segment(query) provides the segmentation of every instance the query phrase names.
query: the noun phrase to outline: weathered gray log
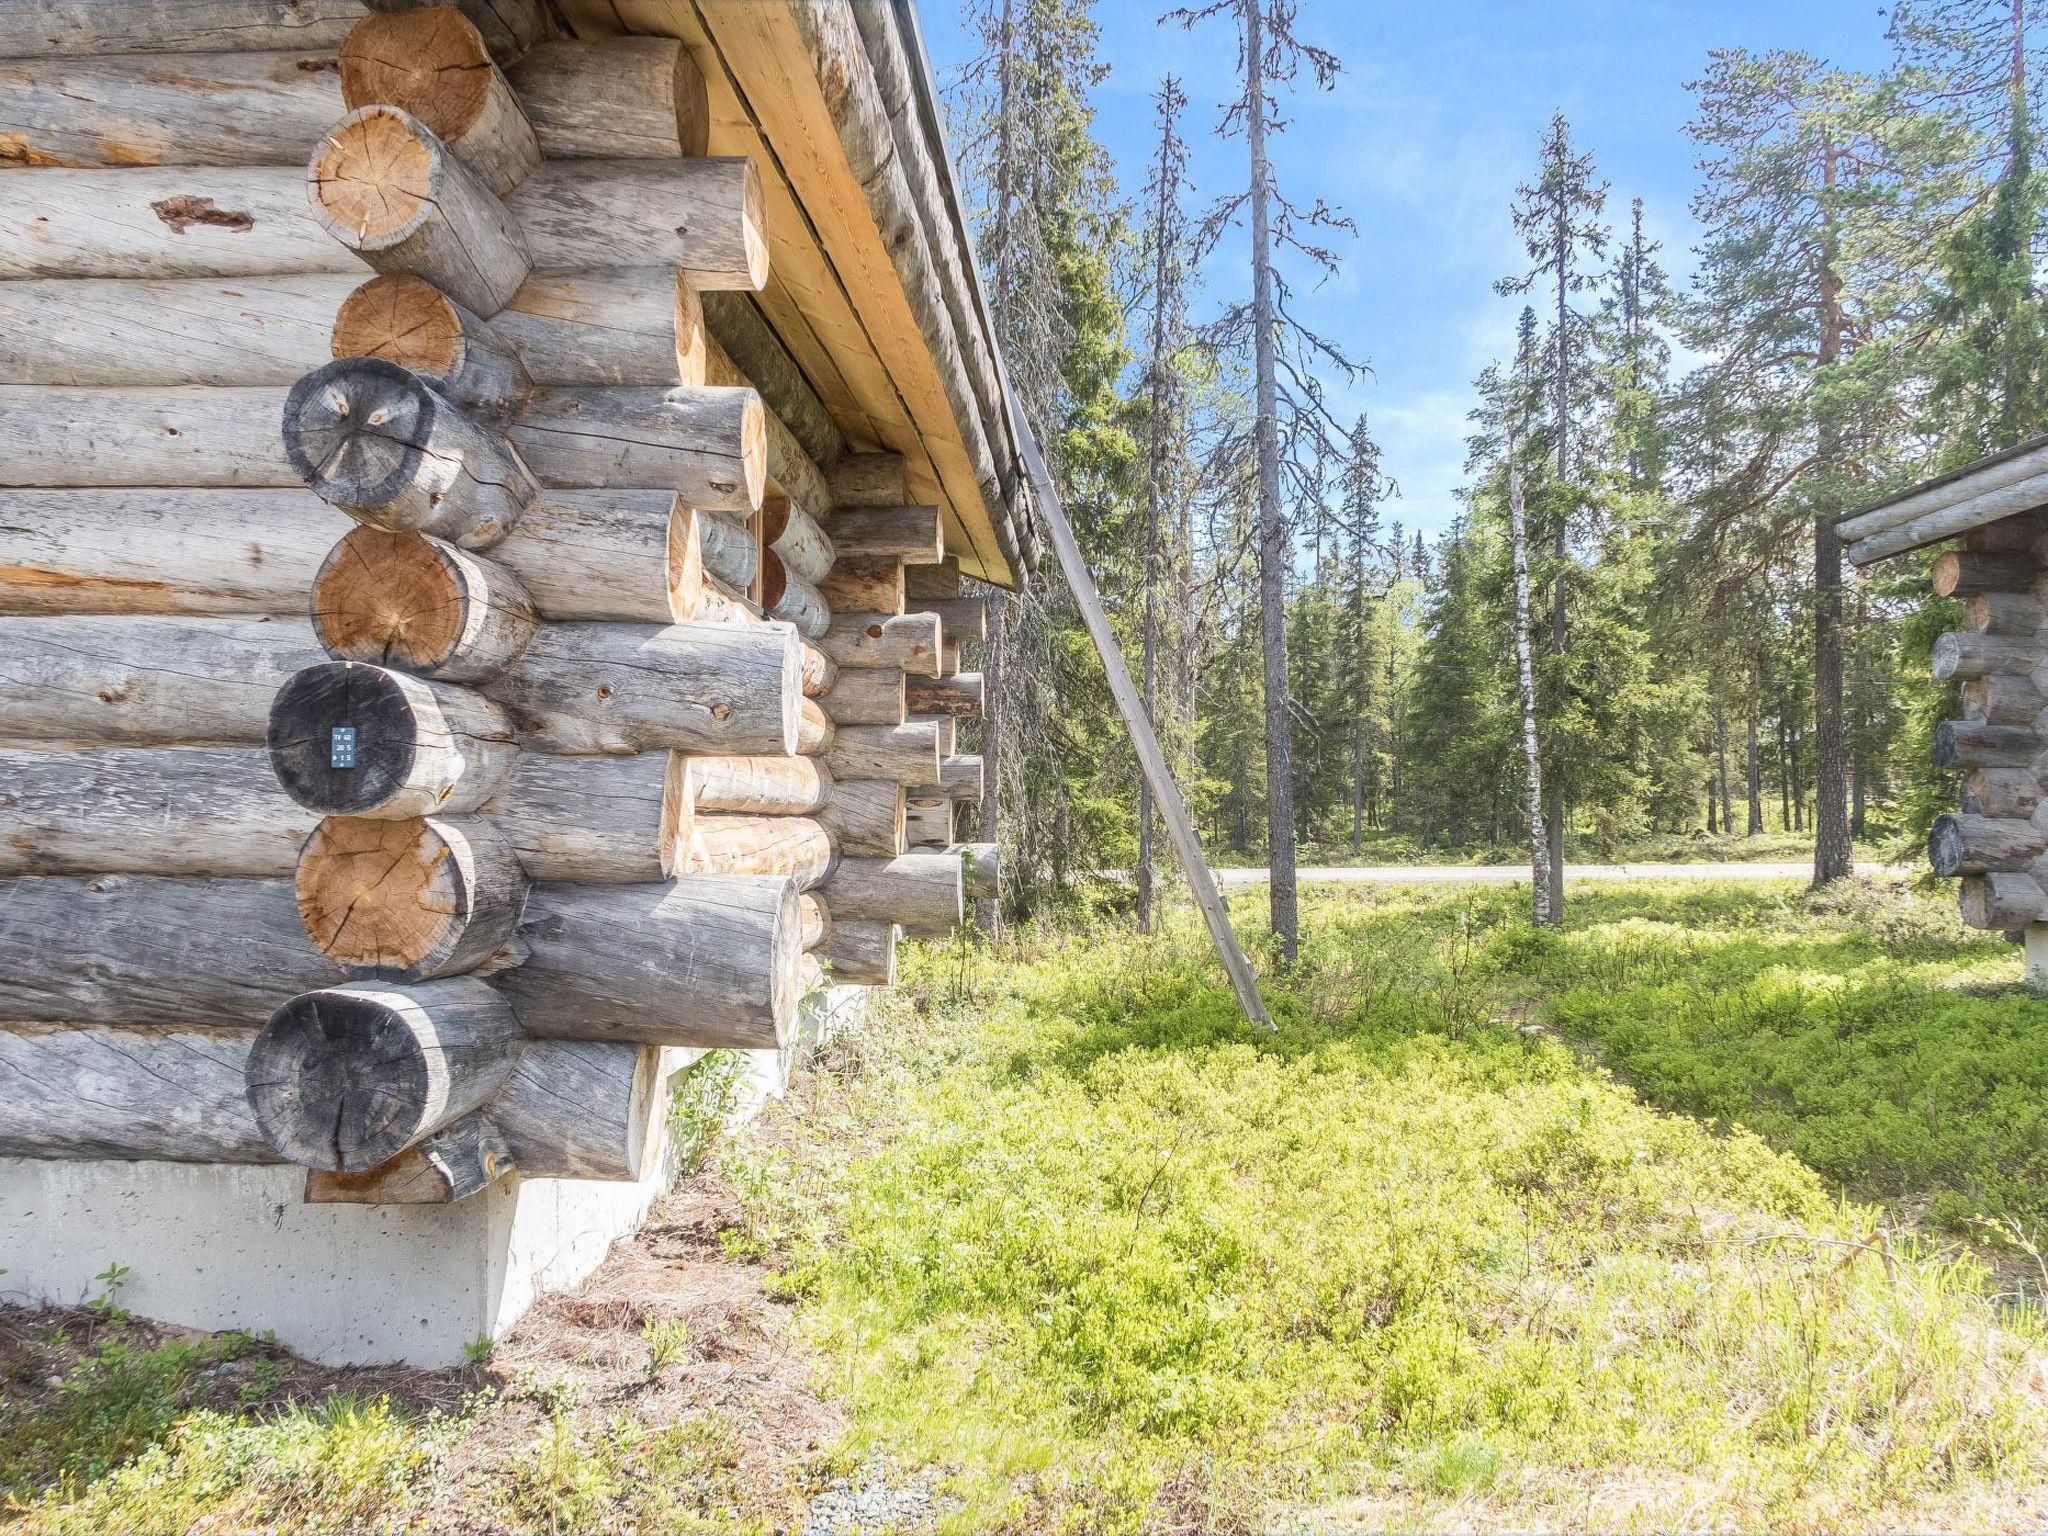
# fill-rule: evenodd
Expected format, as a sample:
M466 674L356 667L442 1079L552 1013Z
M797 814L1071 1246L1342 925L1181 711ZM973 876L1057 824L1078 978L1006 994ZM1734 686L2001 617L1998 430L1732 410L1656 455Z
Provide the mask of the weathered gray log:
M699 522L699 541L701 558L705 572L734 591L746 591L751 587L758 568L759 550L751 531L736 519L722 514L708 513Z
M564 273L534 273L489 324L515 349L536 383L549 386L669 386L705 384L703 319L698 297L674 267L604 269Z
M865 857L890 857L906 849L906 806L904 786L896 780L835 780L829 797L818 812L818 820L830 830L843 855Z
M839 667L879 667L930 676L940 675L941 623L935 614L847 613L835 615L819 645Z
M528 1040L518 1048L510 1075L486 1109L522 1173L528 1177L637 1180L652 1171L666 1111L659 1048L606 1042Z
M676 770L688 805L695 811L733 814L802 816L817 813L834 793L833 779L813 759L804 757L713 757L678 757Z
M978 803L984 795L984 767L982 756L955 754L942 760L940 777L937 786L943 794L956 801Z
M538 271L579 272L609 267L666 267L684 270L699 291L758 290L766 281L769 263L760 180L751 160L745 157L689 157L672 160L565 160L546 162L508 200Z
M428 1205L453 1203L479 1193L515 1170L515 1162L491 1118L481 1111L474 1111L430 1134L374 1168L358 1173L308 1169L303 1197L306 1204Z
M282 411L284 452L295 475L325 499L371 527L432 534L468 548L485 549L502 539L537 493L531 474L500 438L475 423L456 405L404 368L370 357L336 360L307 376L289 392Z
M490 555L513 573L530 595L538 612L551 619L600 619L664 624L673 617L665 577L678 505L673 493L654 491L547 491L525 509L512 535Z
M941 761L956 754L958 721L951 714L913 714L906 720L905 724L926 727L934 733Z
M357 281L351 274L314 272L287 276L164 279L29 279L0 283L0 384L83 386L287 386L328 359L328 329L336 309Z
M1965 603L1964 630L1975 633L2017 637L2033 637L2048 620L2048 607L2036 596L2026 593L1999 592L1978 594L1969 598Z
M505 197L539 166L541 150L524 111L476 27L457 11L442 5L413 10L373 14L354 27L339 49L339 71L344 101L351 110L385 103L404 110L424 125L497 197Z
M829 572L836 558L836 543L805 509L785 495L770 499L762 508L762 542L765 548L777 554L790 572L804 580L815 583Z
M511 81L534 126L543 153L551 159L664 159L705 155L709 137L709 109L703 79L680 41L661 37L616 37L543 43L510 72Z
M676 1046L760 1048L782 1045L795 1018L802 931L794 884L786 877L703 875L656 886L538 885L529 897L521 934L530 952L525 964L499 974L493 982L511 1001L523 1028L534 1037L620 1040Z
M849 667L839 672L831 690L822 696L821 702L839 726L870 725L893 726L902 724L906 715L906 674L899 668Z
M904 839L905 849L948 849L955 843L957 836L955 803L941 796L920 795L906 798Z
M43 169L0 174L0 277L181 278L363 272L361 259L332 240L307 206L303 173L288 167L180 167L92 170Z
M844 556L893 557L912 565L939 563L945 556L941 510L935 506L903 506L895 507L849 507L840 510L831 521L834 545Z
M338 122L319 142L307 167L308 190L315 216L330 237L380 272L415 273L486 318L504 307L534 267L518 221L488 185L417 119L398 107L380 104L356 109Z
M820 593L834 611L899 613L904 611L906 596L903 561L894 557L870 557L841 555L823 580L818 583Z
M938 730L932 723L910 720L898 726L849 726L839 731L823 760L837 781L889 779L908 785L937 782L943 754Z
M64 389L0 385L0 438L9 448L0 458L0 484L11 486L94 487L178 485L206 487L290 486L299 482L277 439L276 422L286 392L273 388Z
M1962 919L1967 925L1984 930L2011 933L2048 918L2048 895L2033 874L2000 872L1978 877L1966 877L1960 882L1959 895Z
M816 953L829 964L831 979L837 982L861 985L893 985L896 980L896 948L903 931L896 925L887 921L841 919L835 915L831 931Z
M253 1030L18 1022L0 1027L0 1156L90 1160L136 1159L265 1165L280 1160L261 1135L245 1099L242 1068Z
M487 683L483 691L505 708L522 735L544 750L570 752L633 752L672 748L699 752L787 754L795 750L801 701L801 669L794 631L782 624L734 626L693 623L654 628L620 624L566 624L542 626L515 669Z
M833 505L839 509L860 506L897 506L908 500L908 482L905 461L900 455L886 452L850 453L832 465L829 478Z
M2037 830L2029 819L1949 814L1935 819L1928 838L1929 861L1935 873L1942 876L1975 875L2025 868L2048 849L2048 835Z
M529 371L511 343L480 318L420 276L386 272L351 290L334 315L330 338L333 360L372 356L410 371L444 396L494 423L510 415L535 387Z
M285 1159L315 1169L357 1173L374 1167L485 1103L509 1077L519 1031L507 1002L480 981L459 978L411 984L361 982L308 991L275 1009L256 1037L245 1068L249 1101L262 1134Z
M799 891L810 891L828 878L837 855L831 835L818 820L803 816L698 814L692 816L689 834L677 854L676 875L785 875L794 880Z
M986 599L978 598L910 599L911 611L935 614L941 619L946 640L955 645L982 642L986 635Z
M85 751L0 750L0 875L134 873L266 876L289 875L315 818L281 792L260 749L246 748L114 748Z
M950 556L935 565L908 566L905 571L906 598L924 601L955 598L962 595L960 570L957 557Z
M780 556L772 548L762 551L761 603L768 616L791 623L802 634L813 641L822 638L830 625L830 609L817 589L788 570Z
M0 9L0 56L45 58L77 54L174 53L286 48L331 51L366 11L407 10L419 0L190 0L15 0ZM481 29L499 58L513 61L549 31L542 0L456 0L462 11Z
M2041 739L2029 729L1966 721L1943 721L1937 725L1934 738L1934 756L1937 766L1945 768L2012 768L2033 766L2042 745Z
M2004 725L2032 725L2048 701L2028 674L1992 673L1963 683L1962 693L1966 717Z
M1989 593L2025 593L2034 583L2040 573L2036 563L2029 554L2000 554L1950 550L1936 560L1931 574L1936 595L1969 597Z
M821 893L837 918L893 921L910 934L944 934L959 926L964 914L962 861L956 853L904 853L891 858L843 858Z
M680 760L659 752L620 756L566 757L523 753L509 781L484 810L511 844L527 874L535 880L606 884L654 883L673 874L672 854L687 809L679 798Z
M463 974L489 964L517 959L510 951L527 881L511 844L490 821L480 817L435 817L404 820L330 817L323 820L301 851L294 880L301 920L316 948L329 959L354 971L418 981Z
M2042 800L2039 786L2031 769L1982 769L1966 774L1959 794L1961 806L1967 813L1996 817L2035 817Z
M549 389L536 392L511 425L508 433L536 475L551 485L574 488L659 487L672 490L700 510L750 511L761 504L767 472L763 417L758 395L747 389L679 386L672 389Z
M469 689L362 663L331 662L299 670L278 690L270 711L266 738L273 771L293 801L325 815L394 818L467 814L477 810L502 788L519 753L509 721L496 705Z
M806 508L822 508L829 505L829 491L822 473L764 396L767 464L772 496L783 496ZM728 387L756 387L756 380L733 363L716 340L707 334L704 347L704 375L706 383ZM707 294L701 296L706 303L715 303L717 295Z
M339 660L370 662L452 682L482 682L514 664L534 635L536 622L532 600L509 570L491 560L425 535L356 527L337 544L317 574L312 590L312 623L328 653Z
M939 671L937 675L944 676L954 675L964 670L962 658L962 647L959 641L946 637L941 645Z
M1932 651L1932 671L1938 679L1972 679L1996 673L2030 674L2048 653L2048 647L2031 639L1984 633L1950 632L1937 636Z
M961 857L966 896L974 900L996 900L1000 894L1001 872L1001 857L999 844L992 842L957 843L949 850Z
M908 683L906 694L907 709L913 714L971 718L980 716L983 708L983 675L978 672L965 672L939 678L915 678Z
M63 616L0 619L0 742L111 745L224 745L262 741L272 697L283 682L321 654L305 620L224 618Z
M2005 481L2005 473L2019 473L2023 462L2017 458L1994 474L1983 473L1957 485L1958 490L1966 486L1970 493L1958 499L1948 486L1926 492L1928 509L1902 518L1899 511L1915 503L1903 502L1850 519L1838 525L1849 559L1862 566L1898 553L1931 544L1987 523L2048 505L2048 476L2030 462L2023 478Z
M296 161L342 110L331 53L292 51L186 53L174 61L142 55L0 60L0 166L276 165Z
M787 433L787 442L770 446L784 490L820 514L833 504L830 483L815 466L834 463L845 451L845 442L836 422L805 374L750 295L735 293L705 294L704 319L717 350L734 372L759 390L768 409Z
M232 1025L259 1018L298 992L344 980L344 972L316 952L301 928L290 881L109 875L95 878L29 877L0 882L0 1019L159 1024L182 1021Z

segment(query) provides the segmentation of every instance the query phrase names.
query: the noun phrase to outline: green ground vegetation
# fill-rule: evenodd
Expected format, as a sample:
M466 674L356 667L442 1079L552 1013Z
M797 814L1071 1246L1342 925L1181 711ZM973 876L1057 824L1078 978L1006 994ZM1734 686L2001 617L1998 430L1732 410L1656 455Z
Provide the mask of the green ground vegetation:
M1821 898L1795 886L1702 882L1579 889L1563 933L1534 933L1512 889L1357 888L1311 895L1303 967L1272 993L1280 1029L1258 1034L1239 1020L1191 923L1147 943L1114 921L1025 931L999 962L964 942L929 946L871 1026L829 1045L801 1091L712 1160L739 1196L723 1250L770 1263L846 1434L820 1465L878 1464L933 1481L950 1531L1084 1533L1422 1528L2013 1529L2048 1518L2048 1348L2036 1238L2048 1215L2048 1006L2019 991L2016 953L1955 923L1944 900L1866 881ZM742 1478L729 1461L742 1430L695 1411L669 1426L617 1408L667 1369L654 1325L629 1333L613 1403L513 1377L465 1401L279 1392L276 1351L236 1337L131 1347L114 1305L65 1325L90 1337L59 1383L0 1397L0 1515L21 1532L382 1529L450 1511L448 1488L481 1489L463 1519L484 1530L787 1530L802 1491ZM503 1448L480 1474L473 1445L487 1421Z

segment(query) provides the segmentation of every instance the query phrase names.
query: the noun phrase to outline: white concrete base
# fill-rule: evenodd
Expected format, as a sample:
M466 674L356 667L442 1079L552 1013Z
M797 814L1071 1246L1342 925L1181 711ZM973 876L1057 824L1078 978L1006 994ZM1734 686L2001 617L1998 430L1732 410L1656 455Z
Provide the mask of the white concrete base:
M461 1364L470 1345L504 1332L540 1295L580 1284L619 1238L635 1231L667 1183L665 1147L655 1174L635 1183L509 1177L468 1201L442 1206L304 1205L304 1171L296 1167L0 1158L0 1300L75 1305L101 1292L96 1276L118 1263L128 1271L118 1302L138 1316L201 1329L269 1333L299 1355L325 1363L404 1363L428 1368ZM857 1011L865 989L840 987L807 1000L798 1044L789 1051L754 1051L738 1096L738 1114L750 1115L784 1088L791 1060ZM677 1052L676 1068L698 1054Z

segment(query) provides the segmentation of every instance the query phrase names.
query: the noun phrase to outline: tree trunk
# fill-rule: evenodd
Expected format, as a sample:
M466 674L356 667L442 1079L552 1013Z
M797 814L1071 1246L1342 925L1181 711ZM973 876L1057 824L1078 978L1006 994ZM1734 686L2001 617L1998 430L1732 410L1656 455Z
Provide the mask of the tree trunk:
M1510 441L1509 493L1514 581L1514 630L1517 672L1517 689L1526 779L1527 832L1532 856L1532 921L1539 927L1556 927L1560 915L1554 900L1550 844L1543 817L1544 789L1532 655L1531 614L1527 524L1518 442Z

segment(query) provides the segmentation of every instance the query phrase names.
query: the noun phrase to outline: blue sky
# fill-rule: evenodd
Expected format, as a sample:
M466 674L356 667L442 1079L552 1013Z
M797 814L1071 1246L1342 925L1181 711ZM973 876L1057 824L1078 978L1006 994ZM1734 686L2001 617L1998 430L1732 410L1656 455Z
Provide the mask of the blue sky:
M1619 225L1633 195L1645 199L1647 225L1676 281L1690 269L1695 148L1682 132L1690 110L1686 87L1714 47L1799 47L1847 68L1877 68L1885 61L1884 20L1873 0L1729 0L1715 4L1598 0L1433 0L1301 0L1301 35L1340 54L1346 70L1331 93L1299 92L1275 162L1297 199L1328 198L1357 221L1358 238L1340 241L1343 273L1306 298L1304 314L1374 371L1339 393L1340 420L1366 410L1403 496L1386 515L1435 534L1455 515L1472 378L1510 345L1518 301L1493 296L1492 280L1524 264L1507 216L1515 184L1532 173L1538 136L1553 111L1563 109L1610 184L1609 218ZM1097 97L1097 129L1130 193L1142 188L1154 133L1151 94L1168 69L1187 84L1198 196L1242 182L1245 149L1212 131L1235 67L1234 38L1219 20L1188 33L1154 21L1164 7L1132 0L1098 0L1102 52L1112 71ZM943 88L970 53L956 0L922 0L920 14ZM1246 281L1240 232L1210 266L1204 318Z

